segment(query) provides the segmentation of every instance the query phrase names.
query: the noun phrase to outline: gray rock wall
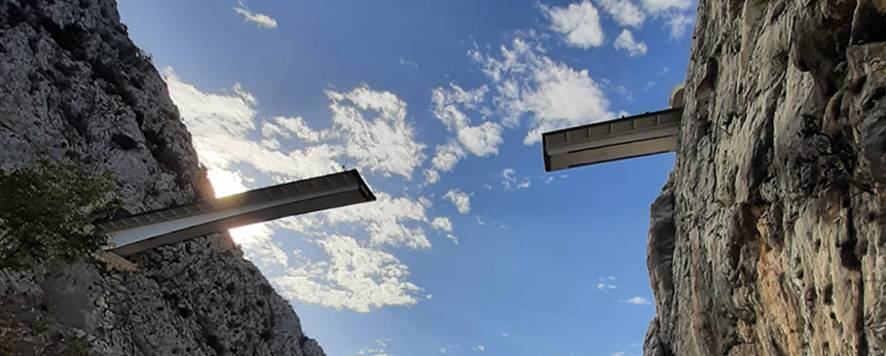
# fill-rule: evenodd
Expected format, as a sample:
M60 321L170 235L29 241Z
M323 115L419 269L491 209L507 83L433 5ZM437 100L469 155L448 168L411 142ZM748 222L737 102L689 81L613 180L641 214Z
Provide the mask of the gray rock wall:
M189 202L212 193L186 131L160 77L150 61L129 39L125 27L120 23L114 0L41 1L5 0L0 3L0 169L6 170L35 163L37 159L68 160L115 173L123 183L121 193L126 211L137 212ZM14 352L21 354L51 354L79 349L95 355L324 355L320 346L302 333L299 319L288 303L276 294L258 270L246 260L227 235L215 235L145 253L131 258L142 267L138 273L124 273L98 265L44 265L26 273L0 272L0 331L15 333Z
M886 129L886 0L857 0L786 1L780 0L700 0L686 85L686 102L676 167L661 196L652 207L648 264L658 312L647 333L645 355L886 355Z

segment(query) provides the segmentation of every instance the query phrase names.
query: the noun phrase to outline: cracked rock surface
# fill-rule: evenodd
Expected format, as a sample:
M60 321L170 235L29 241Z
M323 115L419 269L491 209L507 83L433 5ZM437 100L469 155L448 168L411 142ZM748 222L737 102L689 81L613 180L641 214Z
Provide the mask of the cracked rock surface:
M41 159L75 161L94 169L111 171L123 182L120 193L125 210L133 213L186 203L212 194L185 128L161 78L149 59L129 40L126 27L120 23L114 0L5 0L0 3L0 169L7 170L32 164ZM56 354L78 350L93 355L324 355L318 343L302 334L300 321L290 305L276 293L254 265L246 260L227 234L206 237L132 256L141 270L130 274L94 264L61 265L47 264L25 272L0 271L0 329L17 334L11 350L15 354Z
M886 355L886 147L886 0L763 1L759 0L700 1L689 67L685 84L685 106L676 166L660 197L652 206L648 262L651 282L656 298L657 314L646 335L645 355Z

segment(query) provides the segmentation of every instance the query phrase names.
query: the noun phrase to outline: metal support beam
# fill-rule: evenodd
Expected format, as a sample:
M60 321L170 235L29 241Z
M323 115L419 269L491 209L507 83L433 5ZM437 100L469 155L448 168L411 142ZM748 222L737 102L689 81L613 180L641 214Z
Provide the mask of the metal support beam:
M156 247L175 243L245 225L342 206L371 201L376 199L356 169L345 172L263 188L221 198L201 201L193 204L147 212L101 223L97 225L100 230L107 234L112 241L112 245L107 250L121 256L127 256Z
M661 153L675 150L683 108L676 108L587 125L550 132L543 134L543 148L546 171L553 171L575 167Z

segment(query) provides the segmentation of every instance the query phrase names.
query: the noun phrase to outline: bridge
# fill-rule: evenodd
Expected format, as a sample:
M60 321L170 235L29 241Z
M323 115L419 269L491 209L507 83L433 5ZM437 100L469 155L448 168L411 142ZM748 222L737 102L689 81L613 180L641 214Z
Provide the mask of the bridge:
M679 83L672 91L669 101L669 109L586 125L549 132L542 134L543 150L545 169L548 172L662 153L676 150L684 101L684 87Z
M108 236L110 243L103 257L116 265L126 264L125 257L156 247L173 244L209 234L224 231L233 228L295 215L371 201L376 199L356 169L344 172L282 184L215 199L202 200L195 203L141 213L97 224L97 228Z
M675 150L683 107L669 109L587 125L549 132L542 135L545 170L549 172L576 167L661 153Z

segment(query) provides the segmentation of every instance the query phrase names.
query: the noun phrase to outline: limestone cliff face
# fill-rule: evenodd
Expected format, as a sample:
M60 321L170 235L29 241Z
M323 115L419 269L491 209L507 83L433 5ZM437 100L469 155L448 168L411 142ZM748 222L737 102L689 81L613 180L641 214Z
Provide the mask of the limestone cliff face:
M886 138L886 0L783 1L779 0L701 0L685 88L686 103L676 166L660 198L652 206L648 264L658 312L649 329L644 352L648 355L886 355Z
M0 169L7 170L45 159L78 161L92 168L114 172L123 184L121 195L126 209L133 213L188 202L211 193L186 131L156 69L128 37L113 0L79 0L53 1L5 0L0 3ZM324 355L317 343L303 335L298 317L226 235L217 235L147 252L132 258L142 267L138 273L124 273L96 265L45 265L26 273L0 272L0 328L17 332L13 348L20 354L54 354L74 348L83 351L84 339L92 355L212 355L223 354L274 355Z

